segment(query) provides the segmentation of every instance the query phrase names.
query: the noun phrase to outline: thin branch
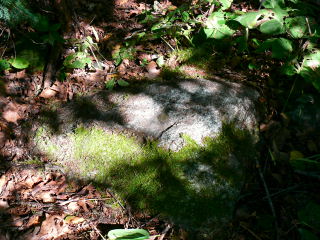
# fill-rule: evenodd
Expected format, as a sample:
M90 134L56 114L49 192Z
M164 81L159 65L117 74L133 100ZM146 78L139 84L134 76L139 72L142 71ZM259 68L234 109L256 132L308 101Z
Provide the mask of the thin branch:
M175 50L168 41L166 41L161 35L161 39L169 46L172 51L176 51Z
M305 18L307 23L308 29L310 36L312 36L312 32L311 29L308 18L307 17Z
M245 226L241 221L240 226L246 230L253 236L258 240L263 240L261 238L246 226Z
M169 223L161 234L159 238L159 240L163 240L168 232L171 228L172 227Z
M98 227L94 226L94 230L98 233L103 240L107 240L100 232L97 228Z

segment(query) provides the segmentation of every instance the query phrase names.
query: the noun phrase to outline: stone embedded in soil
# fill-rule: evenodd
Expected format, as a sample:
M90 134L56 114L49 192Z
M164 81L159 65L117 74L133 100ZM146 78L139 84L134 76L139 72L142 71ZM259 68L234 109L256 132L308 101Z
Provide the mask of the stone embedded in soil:
M80 97L76 100L57 110L56 121L53 125L57 134L40 137L45 140L38 141L37 148L48 155L65 164L69 164L69 170L76 171L79 167L79 159L75 159L73 166L71 160L75 150L70 137L79 126L87 128L94 127L102 128L108 133L123 133L143 139L157 140L160 147L176 152L183 148L186 144L184 136L188 136L201 146L205 137L216 137L221 133L223 124L229 122L233 122L237 128L246 129L254 135L257 125L257 116L255 104L259 96L256 91L243 85L235 83L211 81L202 79L191 79L178 81L170 84L162 82L121 88L121 91L104 91L88 96ZM209 191L211 196L217 196L218 202L214 202L220 209L224 209L223 217L212 217L211 222L224 223L232 217L232 210L241 190L244 177L243 163L237 158L237 154L231 152L220 167L233 175L233 179L226 179L226 175L215 169L215 165L202 161L193 160L184 167L181 183L187 183L193 194L185 196L182 203L195 209L193 198ZM188 227L193 224L192 215L189 219L184 216L182 220L176 217L173 221ZM210 223L210 219L203 219L203 224ZM195 159L191 152L187 158Z
M255 107L255 103L258 97L258 93L252 89L237 83L217 82L206 80L193 79L191 80L183 80L174 84L158 83L151 84L134 90L125 89L120 92L101 92L92 96L84 97L60 110L58 116L61 125L63 129L69 129L76 126L81 123L90 126L98 125L107 129L118 129L121 131L131 131L150 139L155 139L159 141L159 145L171 150L176 151L182 148L184 144L182 134L186 134L200 144L205 137L214 137L220 133L223 122L236 122L236 126L254 131L257 124L257 116Z

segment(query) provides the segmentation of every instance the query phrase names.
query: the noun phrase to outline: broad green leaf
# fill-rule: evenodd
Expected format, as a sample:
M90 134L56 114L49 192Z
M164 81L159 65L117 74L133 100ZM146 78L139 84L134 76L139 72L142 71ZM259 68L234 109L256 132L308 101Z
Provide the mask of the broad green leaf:
M254 45L254 47L259 47L261 45L261 41L256 38L252 38L251 40Z
M235 32L227 26L225 25L224 25L219 28L205 28L204 31L207 37L207 38L222 39L230 36Z
M236 18L235 20L239 22L239 23L245 27L250 29L255 28L258 22L258 19L263 15L268 13L268 11L266 10L262 10L254 12L249 12Z
M320 205L310 201L306 206L299 211L298 212L298 218L301 224L303 224L307 226L309 226L315 229L320 229Z
M262 23L259 30L263 33L266 34L274 35L283 33L284 32L284 28L282 23L275 19L272 19L272 20Z
M182 13L182 19L185 23L186 22L190 19L189 13L185 11L185 12Z
M116 82L120 85L119 86L125 87L130 85L129 84L127 81L126 81L121 79Z
M112 90L114 88L116 81L113 79L110 80L106 82L105 81L105 85L108 90Z
M10 65L8 61L4 59L1 59L0 62L0 71L6 70L10 68Z
M282 66L280 70L282 74L289 76L292 76L296 74L297 72L297 70L293 64L286 64Z
M77 68L81 69L85 68L86 64L86 63L80 60L75 60L75 61L71 63L68 65L67 66L67 67L72 68Z
M147 230L141 229L116 229L108 232L108 236L109 240L142 240L147 239L151 236L150 235Z
M24 69L28 67L30 63L27 59L20 57L15 57L17 58L10 59L8 62L14 67L18 69Z
M263 52L266 50L271 50L272 52L272 57L274 58L281 59L289 56L290 54L293 50L293 46L291 41L287 39L283 38L271 38L273 39L269 39L262 43L257 50L257 52Z
M222 12L215 12L210 15L205 23L206 27L209 28L219 28L221 24L225 24L225 22L224 13Z
M318 50L314 52L304 56L304 57L299 73L306 81L310 83L319 91L320 91L320 50Z
M258 69L258 66L252 63L250 63L249 62L248 67L250 70Z
M316 69L320 67L320 50L318 50L313 53L305 55L303 60L302 67L302 68L305 67L310 67L312 69Z
M230 8L231 4L232 4L233 0L219 0L220 4L221 2L222 7L221 8L222 10L226 10L226 9Z
M272 57L280 59L289 56L289 55L293 50L292 42L290 40L283 38L278 38L280 39L276 39L274 43L272 45Z
M234 32L234 30L233 30L226 25L226 21L222 12L215 12L210 16L206 22L206 26L204 29L204 33L206 34L207 38L221 39L231 36Z
M76 54L75 52L75 57L80 58L84 58L88 55L84 52L77 52Z
M43 70L45 66L45 63L43 53L36 49L25 49L18 53L18 56L24 59L27 59L29 63L29 70L30 68L33 70Z
M262 6L266 8L276 8L278 7L283 8L285 7L285 3L284 0L263 0L265 1L260 1L262 2Z
M86 39L86 41L90 44L94 44L93 40L91 36L87 36Z
M313 69L310 67L304 67L300 70L299 74L306 80L304 81L311 83L320 93L320 68L314 69Z
M285 21L285 25L287 29L287 32L294 38L301 38L308 34L308 28L307 17L301 16L296 16L298 17L291 18L287 18Z
M274 14L273 18L279 20L277 21L283 22L283 18L289 16L289 15L288 11L290 10L285 10L281 8L277 7L270 10L274 13Z
M75 60L76 55L77 54L73 53L69 55L65 58L64 63L64 65L69 64L74 58Z
M156 62L159 67L162 67L165 63L164 57L162 56L160 56L157 60Z

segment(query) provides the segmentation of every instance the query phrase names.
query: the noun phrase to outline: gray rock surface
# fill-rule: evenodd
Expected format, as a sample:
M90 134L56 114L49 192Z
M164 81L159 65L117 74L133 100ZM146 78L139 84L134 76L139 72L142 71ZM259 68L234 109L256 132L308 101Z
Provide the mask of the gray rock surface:
M101 92L89 97L84 97L80 100L60 110L58 116L61 124L65 130L80 123L90 126L98 125L109 130L117 130L137 133L151 139L158 139L159 145L171 150L176 151L180 149L184 144L182 134L186 134L196 141L197 143L201 144L204 137L215 137L221 129L223 122L234 121L238 127L248 129L254 131L257 124L257 117L255 103L259 95L255 90L236 83L231 83L212 81L202 79L200 80L183 80L174 84L169 85L165 83L156 83L148 85L134 92L126 89L121 92Z
M163 83L142 84L112 92L104 91L88 96L79 97L74 101L57 110L56 115L49 115L49 123L56 132L51 135L46 132L37 138L36 148L48 155L64 166L72 176L79 176L91 181L102 172L107 170L114 156L119 162L117 166L125 163L126 156L123 148L114 150L120 154L110 154L110 146L108 140L101 139L83 139L80 144L83 154L75 154L79 148L76 144L73 136L74 130L80 126L101 128L108 133L125 133L125 135L158 140L160 146L174 151L170 156L182 153L177 151L185 145L185 138L181 135L186 134L199 144L203 144L203 138L217 136L221 131L224 122L233 121L240 129L246 129L254 133L257 123L255 103L259 95L256 91L240 84L205 80L182 80L171 84ZM129 147L128 154L129 163L121 174L132 174L131 181L135 178L139 178L139 171L143 176L149 170L144 167L154 168L155 177L148 180L151 182L158 181L159 189L152 191L144 188L144 197L152 203L154 195L159 195L161 200L155 203L167 206L167 210L163 210L165 215L175 223L202 233L208 232L207 237L201 236L193 239L212 239L209 235L232 219L232 213L243 184L244 175L243 160L239 152L244 151L245 158L251 158L251 142L245 146L246 150L238 146L237 153L228 152L228 146L223 145L222 150L217 152L213 147L193 149L172 165L175 169L175 176L171 176L172 172L165 159L147 160L140 165L131 163L132 155L141 154L140 143ZM99 165L89 168L87 162L95 158ZM178 187L174 187L172 182L164 183L162 177L172 179ZM95 150L85 147L93 143ZM140 190L138 186L136 196L139 197ZM129 181L124 185L130 185Z

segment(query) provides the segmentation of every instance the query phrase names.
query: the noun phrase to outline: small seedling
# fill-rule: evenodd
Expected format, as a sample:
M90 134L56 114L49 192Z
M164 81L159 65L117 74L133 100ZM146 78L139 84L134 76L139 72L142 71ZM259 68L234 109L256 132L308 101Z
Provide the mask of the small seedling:
M128 85L130 84L126 81L121 79L117 80L113 78L113 79L110 80L105 82L105 85L108 90L113 90L113 89L116 85L117 84L122 87L130 86Z

